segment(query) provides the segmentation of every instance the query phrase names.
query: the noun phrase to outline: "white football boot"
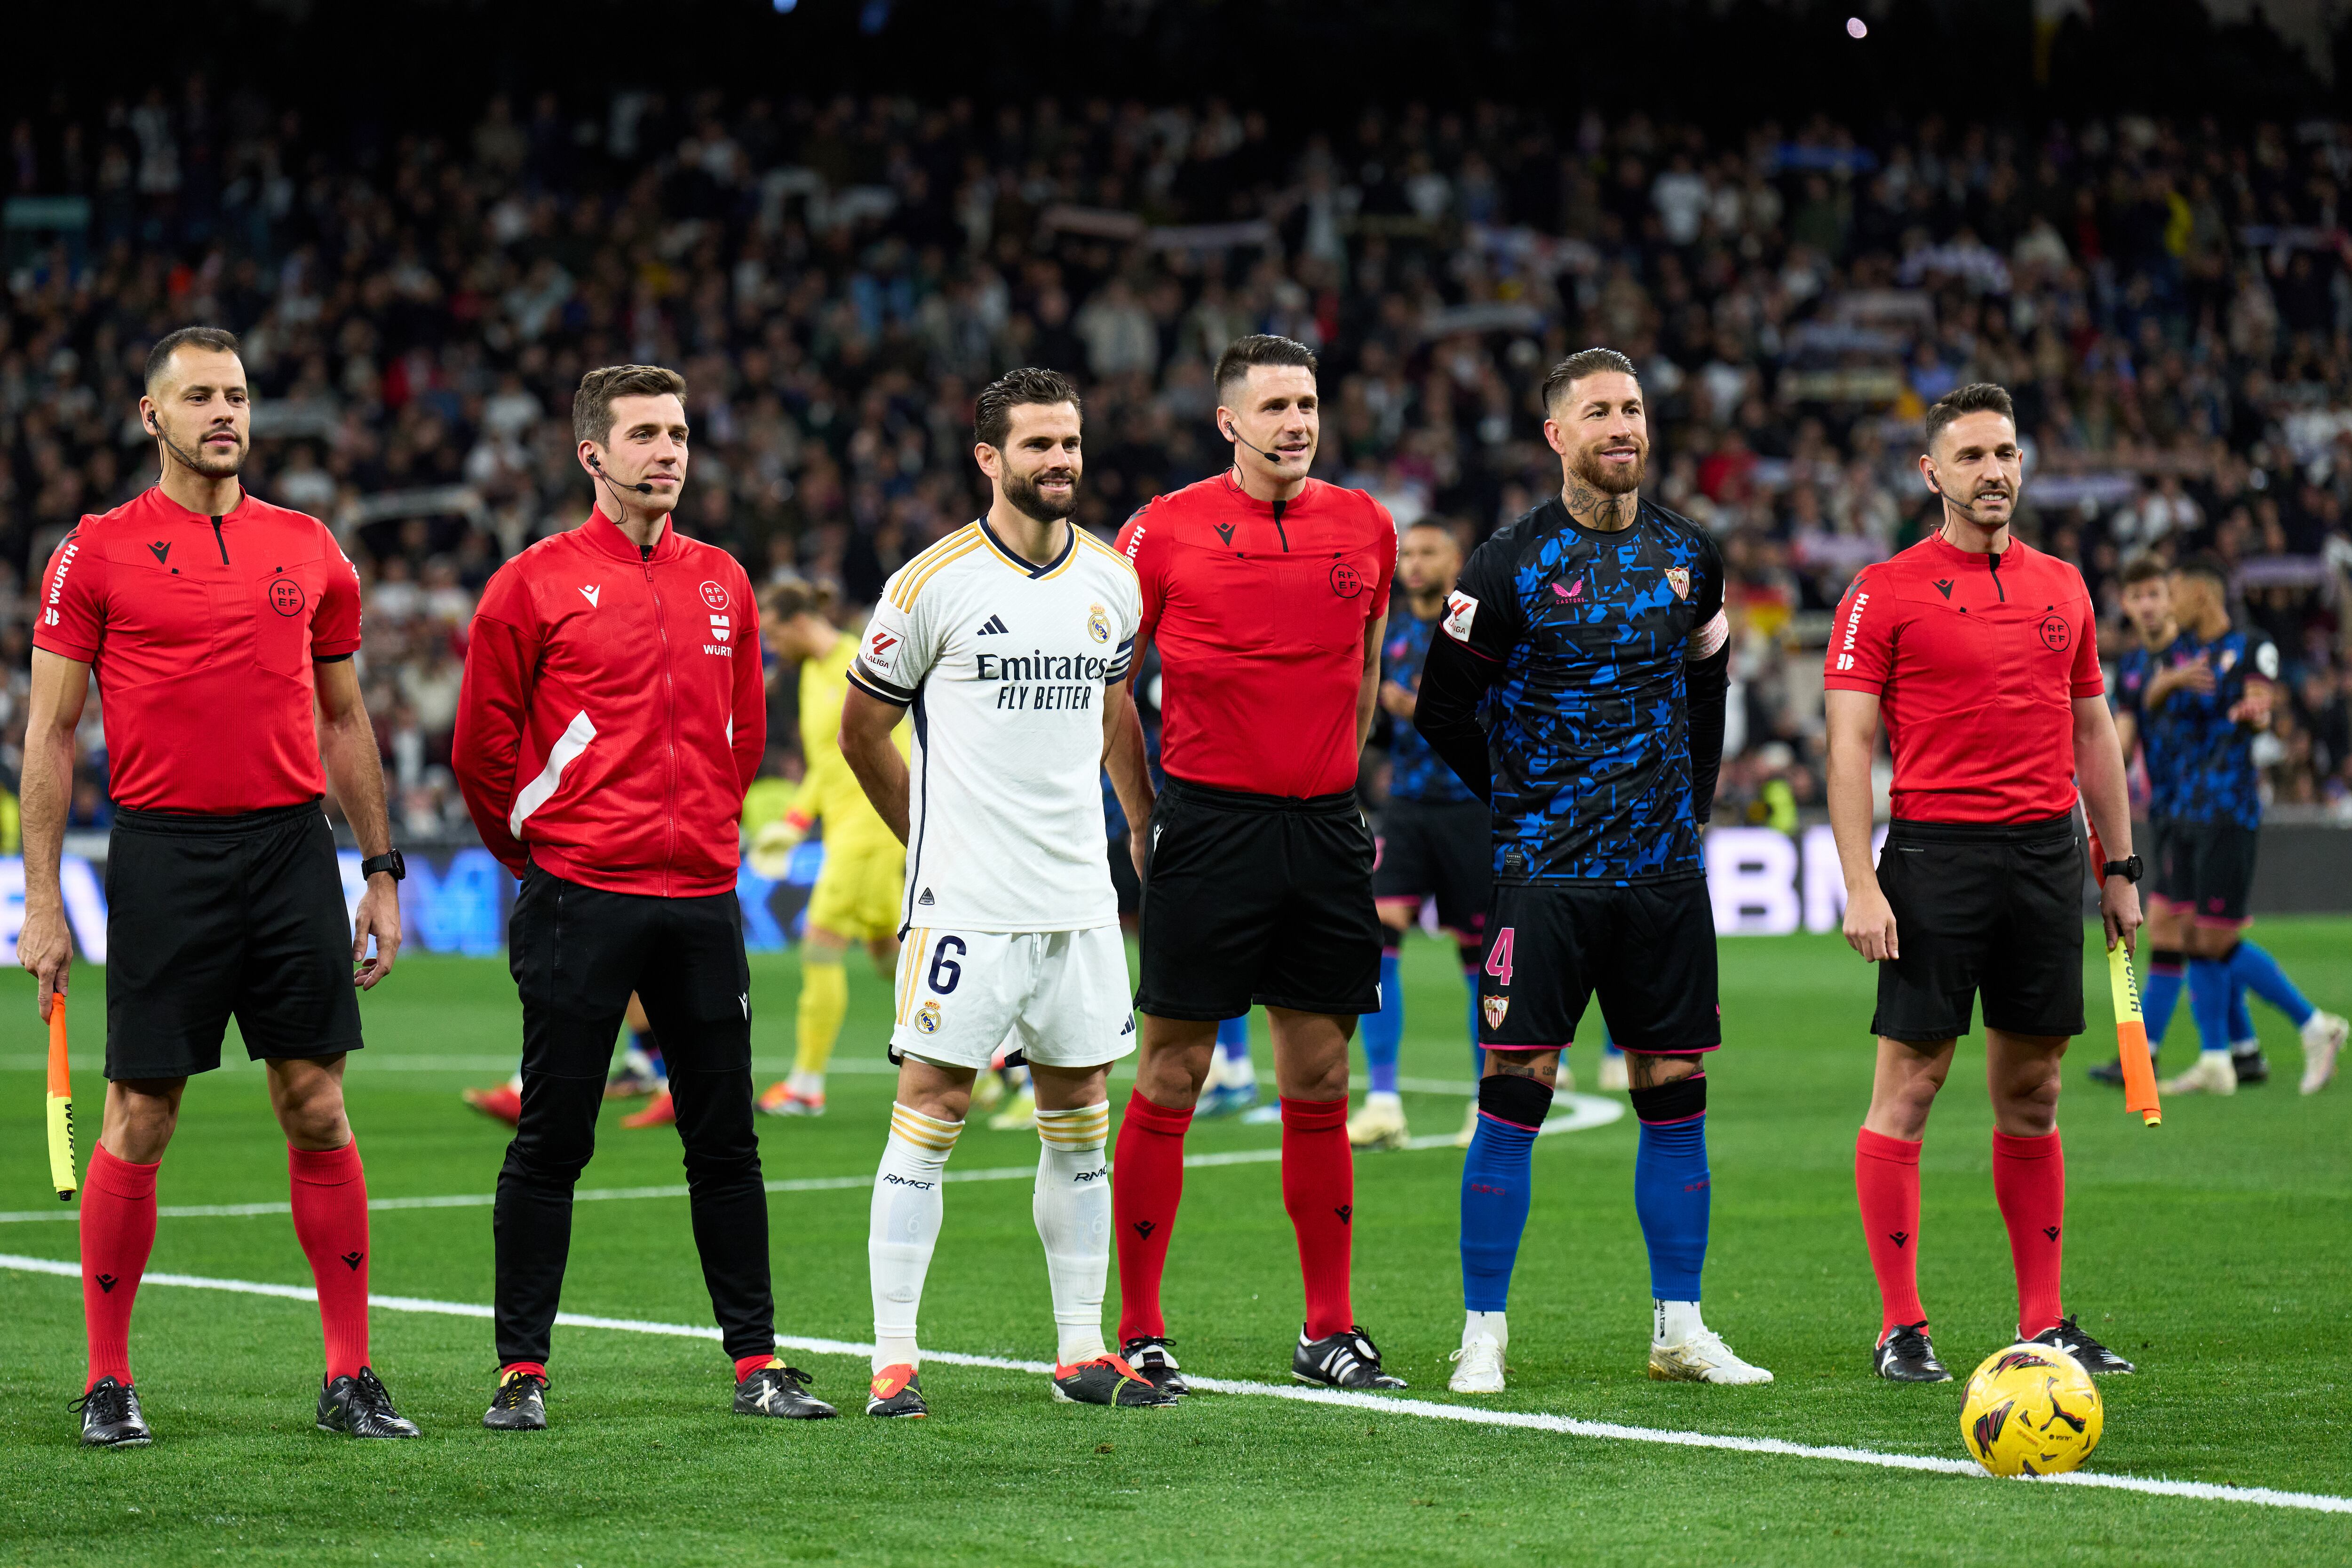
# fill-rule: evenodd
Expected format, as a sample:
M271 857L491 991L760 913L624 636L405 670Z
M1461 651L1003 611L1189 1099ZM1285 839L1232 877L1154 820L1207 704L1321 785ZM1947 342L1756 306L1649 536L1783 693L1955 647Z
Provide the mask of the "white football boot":
M1649 1352L1648 1376L1653 1381L1682 1381L1736 1385L1771 1384L1773 1373L1740 1359L1716 1332L1702 1326L1689 1332L1680 1342L1670 1345L1653 1344Z
M2316 1010L2303 1026L2302 1035L2305 1066L2300 1085L2301 1094L2312 1096L2326 1087L2335 1075L2338 1057L2352 1028L2344 1016Z
M2168 1095L2210 1094L2222 1096L2233 1095L2237 1091L2238 1084L2235 1069L2227 1052L2200 1052L2196 1063L2189 1069L2159 1085L2160 1092Z

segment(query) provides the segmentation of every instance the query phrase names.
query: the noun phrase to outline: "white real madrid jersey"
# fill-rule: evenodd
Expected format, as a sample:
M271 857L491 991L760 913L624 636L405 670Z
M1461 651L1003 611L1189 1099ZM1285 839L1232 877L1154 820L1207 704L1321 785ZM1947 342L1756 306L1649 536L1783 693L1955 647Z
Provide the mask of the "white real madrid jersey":
M1117 552L1075 525L1058 559L1038 566L1004 547L982 520L954 531L895 573L866 629L848 679L870 696L911 710L914 731L903 925L1016 932L1074 930L1116 922L1118 900L1109 877L1100 778L1107 689L1127 678L1141 616L1135 571Z

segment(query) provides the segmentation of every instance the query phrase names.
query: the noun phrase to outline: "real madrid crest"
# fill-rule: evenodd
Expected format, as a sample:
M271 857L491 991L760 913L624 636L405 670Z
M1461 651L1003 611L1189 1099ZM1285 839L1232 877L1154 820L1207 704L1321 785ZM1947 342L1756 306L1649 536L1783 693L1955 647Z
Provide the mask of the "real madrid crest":
M1687 599L1690 584L1690 574L1687 568L1676 566L1664 569L1664 574L1668 584L1678 600Z
M1087 624L1089 634L1097 643L1107 643L1109 637L1109 627L1107 612L1104 606L1098 604L1089 605Z
M936 1001L926 1001L919 1010L914 1020L914 1025L918 1031L926 1035L936 1034L940 1028L940 1010Z
M1502 996L1486 996L1481 999L1482 1013L1487 1026L1490 1030L1500 1028L1509 1006L1509 998Z

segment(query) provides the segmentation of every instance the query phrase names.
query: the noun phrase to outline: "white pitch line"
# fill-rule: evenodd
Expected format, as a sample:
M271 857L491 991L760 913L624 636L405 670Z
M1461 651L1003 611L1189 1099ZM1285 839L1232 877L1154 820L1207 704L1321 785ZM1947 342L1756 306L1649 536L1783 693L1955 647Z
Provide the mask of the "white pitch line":
M1545 1123L1539 1136L1580 1131L1618 1121L1625 1112L1622 1103L1595 1096L1559 1096L1560 1109ZM159 1218L248 1217L290 1214L290 1204L279 1202L161 1206L155 1211ZM488 1207L495 1204L494 1193L371 1199L371 1212ZM770 1194L871 1189L875 1179L870 1173L858 1175L769 1180L762 1184ZM683 1184L574 1191L574 1203L678 1198L690 1194ZM1188 1169L1279 1162L1279 1146L1191 1155L1182 1162ZM943 1179L952 1182L986 1182L1032 1179L1036 1173L1034 1165L946 1172ZM78 1207L63 1204L54 1209L0 1212L0 1224L52 1223L78 1220ZM1455 1146L1451 1135L1433 1135L1409 1140L1405 1149L1416 1151Z
M1344 1407L1371 1413L1547 1432L1580 1437L1829 1461L1990 1481L1997 1479L1970 1461L1838 1446L1813 1446L1775 1439L1638 1426L1537 1413L1500 1411L1354 1392L1187 1376L1188 1384L1197 1391ZM2236 1503L2352 1515L2352 1497L2077 1471L2059 1476L2013 1478L2014 1484L2069 1486L2203 1501ZM149 1273L141 1284L198 1289L306 1302L316 1300L312 1288L168 1273ZM722 1337L717 1328L562 1312L555 1320L559 1326L713 1341ZM494 1315L488 1305L382 1295L371 1297L371 1307L386 1310L488 1320ZM1002 1357L926 1351L925 1361L1050 1376L1052 1363ZM870 1358L872 1344L814 1337L778 1335L778 1348L840 1357ZM0 1253L0 1269L79 1279L77 1263Z

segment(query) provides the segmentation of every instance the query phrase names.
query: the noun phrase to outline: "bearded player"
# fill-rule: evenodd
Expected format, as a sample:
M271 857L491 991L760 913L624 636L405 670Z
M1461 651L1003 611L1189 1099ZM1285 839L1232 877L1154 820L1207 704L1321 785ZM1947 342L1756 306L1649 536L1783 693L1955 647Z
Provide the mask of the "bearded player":
M888 1136L874 1188L868 1247L876 1338L868 1415L924 1417L917 1314L942 1216L940 1178L964 1123L975 1079L1009 1038L1031 1067L1041 1151L1032 1212L1045 1255L1057 1339L1055 1397L1100 1406L1150 1406L1172 1403L1107 1347L1101 1322L1109 1257L1108 1066L1134 1050L1135 1034L1098 780L1108 742L1131 724L1126 684L1141 611L1136 578L1126 560L1070 521L1082 470L1080 402L1067 380L1052 371L1019 369L982 390L975 405L975 459L994 485L992 509L894 573L860 642L842 719L841 751L881 817L908 850L902 921L907 942L889 1052L900 1069ZM909 709L915 738L911 771L889 737ZM1122 784L1122 805L1143 805Z
M1460 1201L1466 1322L1451 1386L1459 1393L1503 1390L1507 1294L1529 1205L1532 1145L1552 1101L1559 1060L1594 996L1628 1061L1633 1107L1641 1122L1634 1202L1649 1251L1654 1311L1647 1372L1657 1380L1748 1384L1771 1382L1771 1373L1739 1358L1702 1321L1699 1290L1710 1215L1703 1058L1721 1045L1715 934L1701 846L1720 762L1729 659L1723 565L1706 531L1639 496L1649 448L1645 406L1633 364L1613 350L1592 348L1562 360L1545 380L1546 437L1562 461L1562 490L1484 543L1465 570L1423 674L1415 726L1477 797L1493 802L1495 894L1486 921L1480 1000L1485 1067ZM1491 696L1492 732L1480 729L1478 707Z

